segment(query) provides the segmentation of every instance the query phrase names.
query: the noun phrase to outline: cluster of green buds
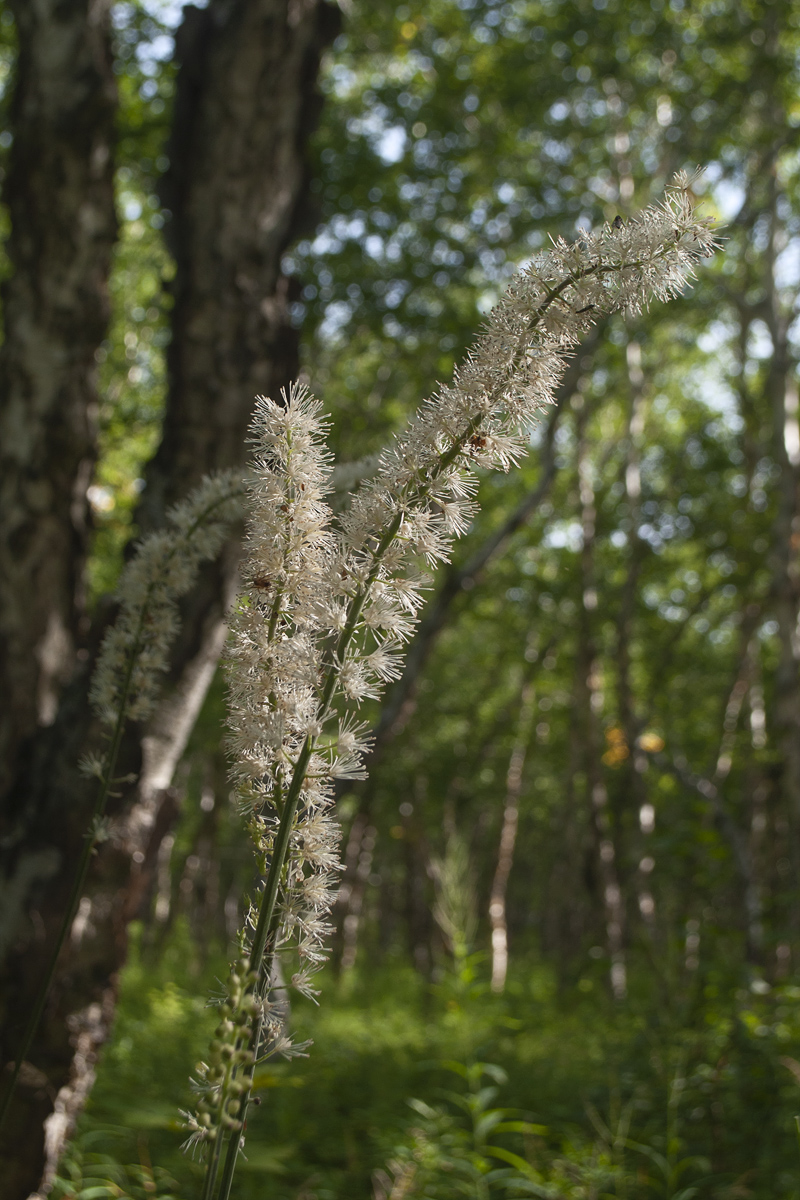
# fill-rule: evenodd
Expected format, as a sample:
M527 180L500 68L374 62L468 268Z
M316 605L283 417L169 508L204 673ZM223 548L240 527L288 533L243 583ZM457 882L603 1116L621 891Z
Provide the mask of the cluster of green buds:
M258 975L250 967L247 959L242 958L232 965L226 989L226 997L219 1007L220 1018L209 1047L209 1062L198 1062L193 1087L199 1098L195 1113L183 1113L190 1136L187 1143L193 1147L214 1143L222 1133L235 1133L242 1129L241 1109L242 1099L251 1089L254 1063L254 1052L250 1045L253 1020L262 1009L262 1002L256 990Z

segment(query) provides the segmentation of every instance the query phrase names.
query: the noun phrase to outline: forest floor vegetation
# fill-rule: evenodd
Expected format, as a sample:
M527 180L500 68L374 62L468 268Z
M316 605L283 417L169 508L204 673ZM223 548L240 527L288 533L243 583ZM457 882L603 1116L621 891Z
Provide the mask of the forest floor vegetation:
M313 1057L261 1067L256 1076L257 1105L248 1114L247 1158L237 1181L238 1200L367 1200L398 1197L519 1196L688 1200L692 1197L792 1200L800 1195L800 1156L794 1115L800 1110L800 986L742 988L719 973L685 972L667 998L654 992L652 978L632 980L631 999L620 1005L607 996L604 963L592 963L581 978L559 986L550 966L519 958L502 997L490 994L487 964L475 956L459 978L445 971L433 984L400 963L367 964L337 980L329 970L321 981L327 1003L320 1008L302 998L293 1006L292 1023L297 1040L314 1039ZM206 1041L216 1016L198 996L226 968L222 955L202 958L185 928L177 926L158 964L137 951L124 972L116 1027L102 1058L91 1102L61 1169L55 1200L156 1195L184 1199L196 1195L202 1167L176 1150L181 1083Z

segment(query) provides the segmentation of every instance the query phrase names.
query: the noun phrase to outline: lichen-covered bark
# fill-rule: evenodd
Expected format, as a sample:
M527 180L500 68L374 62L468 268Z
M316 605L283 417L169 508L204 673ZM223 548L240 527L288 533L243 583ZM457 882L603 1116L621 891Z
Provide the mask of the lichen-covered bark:
M314 85L322 49L337 29L337 11L322 0L214 0L205 11L187 5L176 43L180 66L164 202L169 209L168 240L176 259L168 395L162 443L147 472L147 485L137 520L143 531L160 525L167 504L190 489L207 471L245 461L244 435L256 392L274 392L297 373L297 335L288 316L288 282L281 272L281 256L301 225L306 195L305 145L319 105ZM23 1200L39 1182L45 1162L42 1122L48 1116L49 1165L87 1092L93 1057L109 1026L115 975L125 958L125 925L149 885L143 875L158 859L156 840L165 834L160 813L170 778L206 689L221 645L221 623L235 578L238 555L232 546L204 575L183 609L184 625L175 650L164 707L151 729L130 732L120 771L144 764L141 784L117 801L113 840L101 849L52 996L0 1154L0 1170L9 1200ZM61 915L85 826L86 800L72 765L91 734L83 677L69 687L53 725L38 736L10 791L14 819L0 861L0 885L13 900L0 931L0 992L4 997L4 1061L8 1061L42 968L46 947Z
M6 785L21 747L38 727L54 721L61 687L71 675L83 611L82 576L87 534L86 492L94 462L96 397L94 358L108 321L107 283L116 228L113 192L113 147L116 94L110 48L110 0L10 0L18 31L18 61L10 116L14 137L3 195L12 224L6 246L12 272L2 288L4 339L0 355L0 689L0 790Z

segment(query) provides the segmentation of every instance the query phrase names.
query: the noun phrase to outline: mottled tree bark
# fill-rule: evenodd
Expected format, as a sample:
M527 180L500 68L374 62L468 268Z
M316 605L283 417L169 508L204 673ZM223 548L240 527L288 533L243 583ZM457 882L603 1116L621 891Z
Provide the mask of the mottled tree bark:
M83 629L83 572L88 532L86 492L94 463L96 409L95 353L105 334L109 312L107 283L116 228L113 189L113 149L116 94L110 47L110 0L10 0L18 31L18 56L10 119L14 136L3 194L12 221L6 247L12 273L3 286L4 339L0 355L0 689L0 795L7 784L27 738L55 718L60 691L71 675Z
M161 525L167 505L193 487L206 472L245 461L244 437L255 393L274 393L296 376L298 338L290 320L288 282L281 272L282 254L301 226L306 195L305 145L319 105L315 84L321 51L337 29L337 11L321 0L215 0L203 11L187 6L175 49L180 65L164 203L171 211L167 238L176 260L168 395L162 443L147 472L147 485L136 521L144 531ZM126 956L125 928L135 897L149 893L143 870L152 870L165 829L160 814L171 778L211 679L222 642L225 610L235 585L238 555L233 544L203 577L183 608L183 625L173 657L164 704L148 730L132 730L124 750L122 771L142 764L140 783L117 802L112 837L98 856L52 995L0 1153L0 1168L9 1200L23 1199L38 1183L45 1163L42 1121L47 1116L47 1176L89 1088L93 1057L109 1030L117 973ZM86 821L86 797L73 765L91 733L86 698L87 667L67 693L53 725L34 741L9 793L16 820L8 827L0 878L13 902L7 910L0 975L5 999L4 1062L12 1057L23 1018L41 975L45 952L63 910Z

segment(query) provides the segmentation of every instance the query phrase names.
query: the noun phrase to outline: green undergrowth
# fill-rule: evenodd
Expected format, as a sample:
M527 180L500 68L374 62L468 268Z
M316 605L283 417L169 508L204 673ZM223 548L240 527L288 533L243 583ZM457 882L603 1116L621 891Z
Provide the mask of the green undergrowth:
M490 994L479 962L463 977L430 985L403 966L363 967L343 981L323 976L320 1007L299 1000L291 1017L298 1040L314 1039L308 1057L269 1065L257 1073L259 1103L248 1112L247 1155L233 1191L238 1200L365 1200L405 1196L431 1200L460 1196L627 1197L795 1200L800 1196L800 1160L794 1116L800 1109L800 987L744 989L701 978L689 980L677 1007L641 997L616 1007L605 995L600 973L591 985L559 993L546 966L519 963L503 997ZM61 1169L55 1199L157 1196L190 1200L200 1193L200 1166L181 1154L178 1109L189 1105L188 1077L206 1045L215 1015L202 998L223 973L224 959L202 961L186 931L179 926L157 967L134 953L123 975L117 1023L102 1058L92 1099Z

